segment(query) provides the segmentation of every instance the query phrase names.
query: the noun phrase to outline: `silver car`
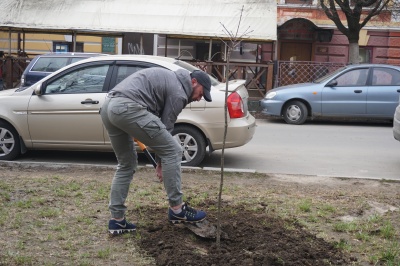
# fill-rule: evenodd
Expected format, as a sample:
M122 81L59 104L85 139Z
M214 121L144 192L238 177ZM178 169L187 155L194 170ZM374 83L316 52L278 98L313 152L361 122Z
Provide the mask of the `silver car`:
M396 140L400 141L400 104L396 108L393 121L393 135ZM400 98L399 101L400 102Z
M67 66L53 73L28 88L11 89L0 92L0 160L12 160L16 158L27 150L64 150L87 151L112 151L109 139L99 114L99 110L105 99L107 92L129 75L141 69L151 67L160 67L172 70L184 68L190 71L198 69L185 62L170 58L164 57L133 55L111 55L86 59ZM174 128L173 135L182 145L182 165L195 166L202 161L206 154L208 146L208 153L222 148L225 122L224 115L225 85L212 78L212 88L211 92L213 101L209 103L204 100L191 103L180 114ZM248 95L244 80L236 80L228 82L229 95L227 100L228 114L228 129L225 147L230 148L244 145L252 139L255 131L256 120L248 111L247 103Z
M393 115L398 102L400 91L400 67L380 64L361 64L359 65L352 65L341 68L311 83L296 84L287 86L280 87L270 90L260 102L264 114L281 117L289 124L303 124L308 118L321 117L367 118L378 119L393 119Z

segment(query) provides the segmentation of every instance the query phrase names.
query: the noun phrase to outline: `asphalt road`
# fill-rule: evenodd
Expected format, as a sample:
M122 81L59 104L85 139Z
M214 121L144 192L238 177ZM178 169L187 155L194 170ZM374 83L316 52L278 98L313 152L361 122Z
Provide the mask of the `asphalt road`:
M388 123L368 122L314 121L298 126L286 124L280 120L270 120L258 119L256 132L254 138L245 146L232 149L226 149L224 163L226 169L230 168L267 173L273 173L347 177L375 178L400 180L400 143L393 138L392 131L392 125ZM39 151L28 153L16 161L26 162L67 163L116 165L116 159L112 153L62 152L50 152ZM216 151L203 161L200 167L206 167L221 168L221 151ZM142 155L139 159L139 165L148 163Z
M385 122L362 122L354 121L350 122L332 121L313 121L299 126L286 124L280 120L261 120L257 120L258 126L254 137L246 146L226 150L224 162L226 167L232 167L250 169L255 169L259 172L270 173L295 174L343 177L352 177L394 179L400 180L400 143L393 138L392 131L392 124ZM202 163L202 166L220 166L220 151L214 153Z

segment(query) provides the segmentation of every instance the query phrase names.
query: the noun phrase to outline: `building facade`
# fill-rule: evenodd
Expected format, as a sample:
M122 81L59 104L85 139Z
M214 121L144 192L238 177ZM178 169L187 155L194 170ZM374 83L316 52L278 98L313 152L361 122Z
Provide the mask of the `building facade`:
M277 13L278 22L277 43L267 43L262 45L262 61L276 60L291 61L302 61L325 62L348 63L349 59L349 43L347 37L337 30L336 25L329 19L318 5L318 0L278 0ZM400 24L396 17L389 12L385 11L370 20L360 33L359 45L360 49L360 63L384 63L396 65L400 65ZM342 21L346 21L344 15Z
M242 41L234 50L231 55L231 61L243 63L268 64L274 64L274 81L268 81L271 84L279 85L279 74L277 62L287 61L294 62L337 63L347 64L349 60L349 45L347 37L340 32L318 5L318 0L277 0L277 40L266 42L250 42ZM121 33L117 36L94 36L59 34L23 33L0 31L0 81L5 63L1 60L2 54L32 58L36 55L49 52L68 52L72 51L117 54L145 54L172 57L195 62L202 61L225 62L227 49L223 41L216 38L200 38L192 39L179 36L170 36L163 34L141 33ZM384 63L396 65L400 65L400 23L388 12L383 12L378 16L374 17L361 31L359 40L360 54L360 63ZM240 77L251 79L258 70L242 67ZM260 82L265 83L266 79L263 75ZM299 82L296 78L287 82ZM15 73L14 77L18 77L19 73ZM223 73L222 68L218 72Z
M348 63L348 40L327 17L318 5L318 0L277 0L277 41L262 43L244 43L234 51L233 58L240 61L259 62L266 62L279 60L288 61L340 62ZM75 51L80 52L115 53L138 53L177 57L181 56L185 59L194 58L198 60L207 60L211 59L217 61L224 60L225 48L221 42L215 41L210 47L210 40L199 39L195 40L170 38L165 35L128 33L124 38L113 37L77 36ZM388 12L383 12L379 16L375 17L361 30L359 43L360 47L360 63L386 63L400 65L400 24L395 17ZM16 33L0 32L0 53L8 54L10 45L13 56L24 52L29 56L49 52L73 51L71 35L50 34ZM212 47L211 54L208 50Z

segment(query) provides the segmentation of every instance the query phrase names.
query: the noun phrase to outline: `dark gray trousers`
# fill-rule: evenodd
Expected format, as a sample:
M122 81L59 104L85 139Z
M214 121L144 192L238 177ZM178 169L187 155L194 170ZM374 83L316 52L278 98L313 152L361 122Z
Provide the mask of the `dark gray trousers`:
M134 142L131 137L133 137L152 149L158 156L161 160L163 180L170 206L176 206L182 203L181 180L181 165L182 151L180 145L166 129L165 126L158 117L149 112L146 108L125 97L107 96L100 113L105 127L107 131L114 151L118 161L118 166L113 179L111 188L109 208L112 218L123 218L126 210L125 202L133 176L137 168L137 155Z

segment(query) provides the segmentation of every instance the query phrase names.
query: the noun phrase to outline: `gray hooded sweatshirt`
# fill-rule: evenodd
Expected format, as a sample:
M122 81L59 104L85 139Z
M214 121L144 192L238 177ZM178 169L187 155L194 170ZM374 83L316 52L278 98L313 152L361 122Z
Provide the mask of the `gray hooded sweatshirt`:
M177 119L177 117L180 113L190 101L190 97L193 91L191 84L190 72L184 69L180 69L174 72L163 68L155 67L138 71L126 78L114 87L112 91L118 92L129 98L139 104L147 108L148 111L159 117L169 132L171 132Z

